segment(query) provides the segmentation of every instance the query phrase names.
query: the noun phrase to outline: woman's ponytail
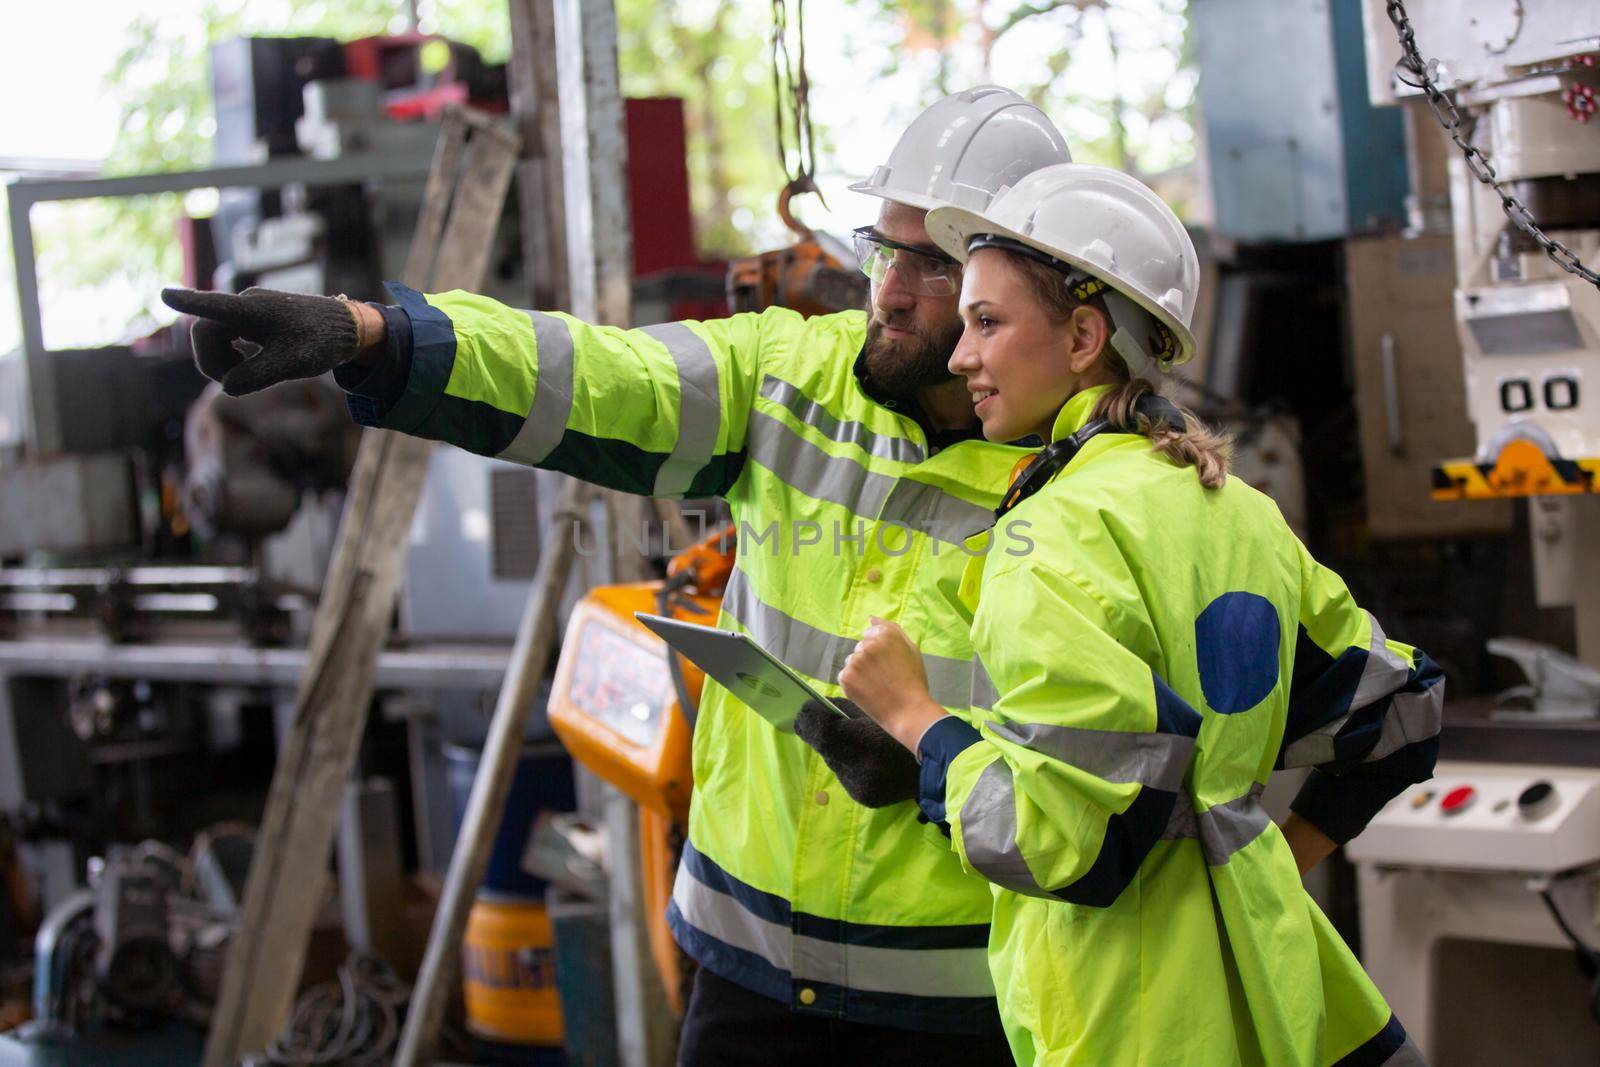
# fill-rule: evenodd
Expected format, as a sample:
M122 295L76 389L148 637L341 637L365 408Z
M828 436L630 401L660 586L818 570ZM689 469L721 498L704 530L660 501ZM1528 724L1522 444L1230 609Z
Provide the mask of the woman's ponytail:
M1151 440L1152 447L1180 465L1194 466L1202 486L1210 489L1221 488L1228 474L1232 448L1232 437L1212 430L1186 409L1178 407L1183 427L1175 427L1160 419L1153 426L1149 419L1135 410L1140 398L1158 392L1152 383L1143 378L1128 377L1125 366L1113 353L1107 352L1108 362L1119 372L1122 382L1101 398L1092 417L1104 419L1113 425L1133 427Z

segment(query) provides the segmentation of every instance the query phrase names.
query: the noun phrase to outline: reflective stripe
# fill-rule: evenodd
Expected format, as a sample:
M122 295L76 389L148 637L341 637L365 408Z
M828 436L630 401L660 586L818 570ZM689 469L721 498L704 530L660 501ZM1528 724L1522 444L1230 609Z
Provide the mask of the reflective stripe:
M947 708L968 708L973 686L973 661L950 658L924 652L921 654L930 693L938 703Z
M793 993L789 972L774 967L759 955L727 944L692 925L685 919L675 900L669 900L666 910L666 922L673 938L684 953L694 960L703 968L743 987L780 1001L788 1001Z
M755 954L779 970L803 980L812 980L864 991L930 997L993 997L994 991L987 964L987 947L902 949L826 940L794 933L790 929L750 911L733 896L703 883L693 871L710 863L698 854L693 862L680 865L672 896L681 918L691 926L725 944ZM918 928L906 928L906 934L915 938Z
M1401 688L1410 676L1411 665L1387 647L1385 635L1379 623L1370 613L1366 613L1371 627L1371 639L1368 658L1351 705L1351 711L1364 708Z
M981 661L975 652L972 663L972 679L971 706L987 710L992 709L999 699L998 690Z
M1335 1062L1331 1067L1428 1067L1425 1058L1396 1018L1391 1012L1386 1024L1378 1032Z
M1247 794L1197 814L1183 784L1193 750L1194 739L1180 735L1123 733L1021 724L989 724L992 732L1050 757L1065 761L1113 782L1138 782L1141 787L1176 794L1176 801L1161 839L1198 838L1209 866L1224 866L1232 855L1258 837L1272 822L1259 801L1264 785L1254 782ZM969 864L991 881L1025 895L1057 898L1038 884L1018 845L1013 773L1004 759L995 759L980 774L960 810L961 841ZM1140 744L1142 738L1158 744Z
M1404 1044L1382 1063L1381 1067L1428 1067L1426 1059L1422 1054L1418 1046L1408 1037Z
M1341 716L1298 739L1284 749L1281 759L1283 767L1319 766L1336 760L1335 739L1348 723L1352 715L1393 694L1405 685L1412 673L1411 666L1388 648L1384 634L1377 620L1368 613L1371 629L1371 639L1362 675L1347 711ZM1384 724L1384 739L1379 742L1380 747L1389 739L1391 711ZM1412 741L1433 734L1412 735ZM1394 751L1403 745L1388 748L1384 754Z
M1384 758L1411 743L1428 739L1438 734L1442 727L1442 709L1443 685L1441 680L1417 693L1406 692L1398 693L1393 697L1390 709L1384 720L1381 737L1370 753L1365 758L1368 762Z
M763 411L751 411L749 423L748 456L770 470L791 487L808 496L840 505L866 517L876 515L898 479L869 472L853 460L833 456L798 434L790 427Z
M657 472L653 495L660 497L682 496L687 492L695 476L710 463L715 451L721 424L721 404L718 369L708 343L685 324L675 322L645 327L641 332L663 343L676 365L679 385L678 437L672 452Z
M1039 886L1016 841L1016 821L1013 775L1005 760L999 758L982 771L960 811L961 838L969 864L992 882L1025 895L1055 899L1060 898ZM1180 792L1162 839L1198 838L1209 866L1224 866L1233 854L1260 836L1272 822L1258 800L1264 787L1257 782L1246 795L1196 814L1188 795Z
M1195 839L1200 836L1191 798L1185 793L1179 795L1172 810L1167 827L1162 836L1161 840L1188 839Z
M789 667L813 679L832 682L856 644L856 640L815 628L766 604L755 595L751 582L742 569L736 566L732 571L725 589L722 607L755 641Z
M1224 866L1234 853L1260 836L1272 822L1259 801L1264 786L1256 782L1245 795L1196 814L1188 794L1180 794L1162 840L1199 839L1208 866Z
M1193 752L1195 738L1172 734L1086 729L1027 723L998 723L989 725L993 733L1033 751L1071 765L1112 783L1136 783L1171 793L1180 792Z
M725 591L722 607L755 641L789 667L815 680L834 685L845 660L854 649L858 639L836 634L814 627L771 606L758 598L747 575L737 565L731 573ZM973 690L973 661L922 653L930 694L944 707L965 708Z
M1333 735L1349 720L1347 715L1293 742L1285 748L1280 759L1281 765L1286 768L1320 766L1334 761L1336 755Z
M727 944L754 953L783 971L790 971L790 932L788 928L759 917L742 906L730 896L705 886L691 874L688 864L680 865L674 884L673 899L683 917L689 924Z
M952 495L933 485L907 477L898 480L879 514L880 521L900 524L925 533L941 541L963 545L968 537L992 528L995 521L992 507L982 507Z
M997 759L983 770L960 809L961 840L969 864L992 882L1025 895L1054 899L1039 886L1026 862L1016 841L1016 817L1012 771L1004 759Z
M912 440L876 434L860 422L837 419L819 403L809 398L795 386L768 374L760 386L760 395L782 406L802 422L820 432L832 441L854 445L878 458L910 464L921 463L926 457L922 447Z
M823 941L798 935L794 936L794 978L812 979L861 990L933 997L993 997L995 992L988 968L986 949L899 950Z
M512 442L498 457L531 466L542 462L558 445L566 431L572 407L574 388L574 345L570 328L564 320L541 312L527 312L534 328L537 366L536 388L530 409Z
M993 526L993 511L948 494L936 486L904 477L898 478L869 471L854 459L832 455L765 411L752 411L749 420L748 457L770 470L792 488L808 496L842 506L859 516L916 530L943 541L961 546L967 536Z

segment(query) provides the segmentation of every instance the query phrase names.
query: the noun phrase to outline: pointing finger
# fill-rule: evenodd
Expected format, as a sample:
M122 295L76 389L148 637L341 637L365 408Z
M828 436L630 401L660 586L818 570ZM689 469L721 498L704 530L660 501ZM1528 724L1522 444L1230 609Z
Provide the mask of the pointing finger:
M162 300L168 306L181 313L216 321L234 328L236 332L260 341L262 331L271 326L271 315L260 308L253 306L254 302L238 294L203 291L179 288L164 288L161 293Z

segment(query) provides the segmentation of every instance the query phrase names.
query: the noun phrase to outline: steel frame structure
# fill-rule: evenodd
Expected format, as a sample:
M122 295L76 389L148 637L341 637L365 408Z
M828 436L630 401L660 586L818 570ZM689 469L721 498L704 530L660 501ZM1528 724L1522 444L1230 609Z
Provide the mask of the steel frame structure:
M26 437L29 454L36 457L59 452L62 442L53 376L47 372L51 351L45 348L31 210L40 203L113 197L127 197L212 188L276 189L291 185L337 185L389 180L416 180L426 176L431 160L426 157L372 155L349 155L331 160L297 159L272 160L263 164L122 177L82 179L19 179L7 187L14 271L22 336L27 397Z

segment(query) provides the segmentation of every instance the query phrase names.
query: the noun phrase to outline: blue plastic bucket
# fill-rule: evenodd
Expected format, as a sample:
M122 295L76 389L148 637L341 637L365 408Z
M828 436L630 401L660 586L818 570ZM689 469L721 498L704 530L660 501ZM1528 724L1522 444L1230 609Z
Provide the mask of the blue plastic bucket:
M481 892L542 900L546 883L525 872L520 864L534 823L540 811L569 812L577 809L572 762L558 740L533 742L524 746L481 888ZM442 749L446 761L454 832L459 834L481 757L481 748L447 743Z

